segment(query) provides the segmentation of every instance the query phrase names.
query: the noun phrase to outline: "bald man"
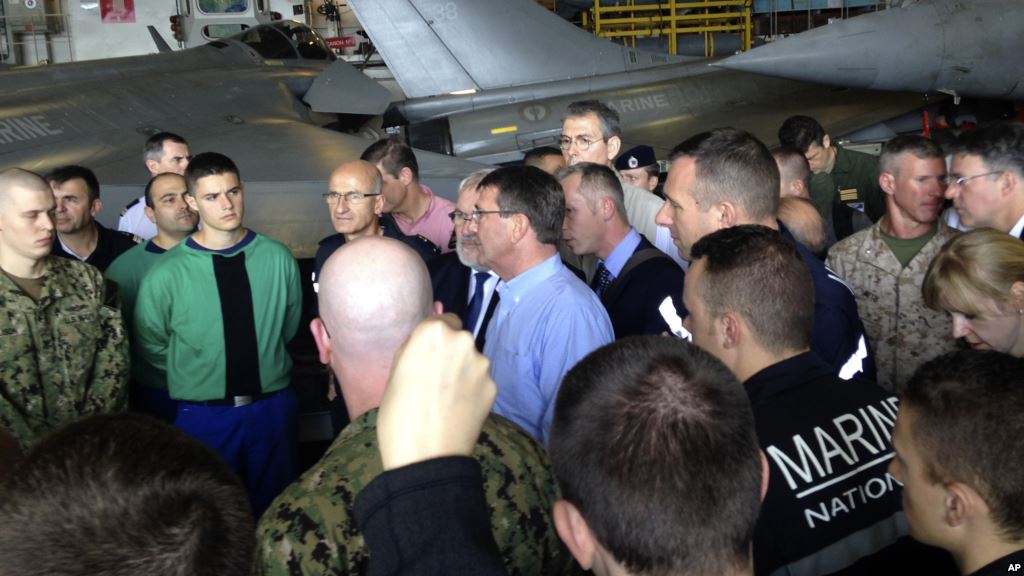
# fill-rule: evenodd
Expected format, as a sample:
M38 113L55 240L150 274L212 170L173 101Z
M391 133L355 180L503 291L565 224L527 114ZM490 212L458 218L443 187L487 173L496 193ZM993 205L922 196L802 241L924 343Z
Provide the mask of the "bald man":
M377 410L384 395L395 354L421 320L436 312L428 272L417 254L397 240L371 236L345 244L324 264L318 297L320 315L310 325L322 361L336 372L352 422L337 438L322 459L279 496L263 516L257 530L260 542L257 574L347 574L366 573L369 558L355 520L354 503L357 492L383 471L376 436ZM571 559L559 541L549 513L557 495L545 452L530 436L500 416L489 415L473 455L480 462L492 521L492 530L509 574L565 574L571 566Z
M190 209L185 199L188 192L185 177L170 171L153 176L145 188L144 199L144 215L156 228L157 232L153 238L130 249L112 262L105 272L107 277L117 282L122 298L122 310L127 328L132 326L135 301L143 278L153 265L157 263L164 253L176 246L195 230L198 222L198 214ZM162 371L152 366L139 352L133 340L132 345L132 376L131 399L132 409L150 414L172 423L176 417L177 403L171 399L167 393L166 378Z
M49 256L54 240L55 199L49 185L40 176L17 168L0 171L0 280L0 309L5 319L0 337L0 424L25 448L50 432L85 415L120 411L125 407L128 372L128 348L115 285L104 280L98 269L75 260Z
M809 199L793 196L784 196L780 199L777 217L793 235L795 239L806 247L820 259L824 258L828 242L828 237L825 221Z
M321 240L315 258L313 285L315 293L319 288L319 276L324 263L332 253L347 242L363 237L383 236L396 239L410 246L426 263L440 253L438 247L424 236L404 234L399 228L392 214L384 214L385 199L382 191L383 177L377 167L365 160L355 160L340 165L330 174L328 191L322 195L326 202L332 223L337 233Z

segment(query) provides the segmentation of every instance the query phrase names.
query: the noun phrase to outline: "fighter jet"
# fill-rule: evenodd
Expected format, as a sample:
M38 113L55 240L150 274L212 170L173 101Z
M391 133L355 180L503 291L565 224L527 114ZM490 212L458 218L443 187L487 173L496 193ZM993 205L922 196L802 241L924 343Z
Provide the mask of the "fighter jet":
M692 134L714 127L730 125L749 130L770 144L775 142L778 127L790 114L813 114L834 136L866 127L923 105L920 94L897 94L833 88L815 84L770 78L709 67L707 61L632 50L590 35L530 0L349 0L351 7L408 98L394 106L386 118L395 124L408 124L407 132L413 145L487 162L517 161L527 149L557 143L565 107L574 100L594 98L604 101L621 113L625 147L648 143L663 157L679 142Z
M922 92L939 92L952 95L1013 100L1024 100L1024 34L1024 15L1017 0L919 0L903 2L883 11L862 15L788 37L726 59L717 65L729 69L847 87Z
M193 153L218 150L237 162L247 190L246 225L286 243L299 258L312 257L319 240L333 232L321 194L326 191L328 174L341 162L358 157L377 135L359 136L321 128L330 122L358 128L388 108L390 92L333 55L317 34L301 23L284 21L248 29L239 35L187 50L116 59L0 70L0 168L16 166L43 173L60 165L75 163L94 169L101 182L101 194L105 207L99 218L105 225L116 225L118 209L141 195L149 176L142 159L142 145L149 136L164 129L187 137ZM417 154L423 180L440 193L453 197L459 180L480 164L424 152Z

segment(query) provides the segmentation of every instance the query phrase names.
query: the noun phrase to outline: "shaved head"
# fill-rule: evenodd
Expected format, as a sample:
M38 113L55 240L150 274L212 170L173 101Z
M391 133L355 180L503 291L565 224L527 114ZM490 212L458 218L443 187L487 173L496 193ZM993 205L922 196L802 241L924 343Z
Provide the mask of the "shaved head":
M432 314L432 290L429 274L423 261L413 250L397 240L381 237L365 237L346 243L328 259L322 269L318 296L320 320L326 329L329 340L329 362L338 375L347 404L358 414L379 404L394 355L418 323ZM366 405L360 410L349 401L358 395ZM356 385L361 390L351 390Z
M0 172L0 208L6 207L12 190L16 188L34 191L50 192L50 188L46 181L39 175L29 171L18 168L10 168Z

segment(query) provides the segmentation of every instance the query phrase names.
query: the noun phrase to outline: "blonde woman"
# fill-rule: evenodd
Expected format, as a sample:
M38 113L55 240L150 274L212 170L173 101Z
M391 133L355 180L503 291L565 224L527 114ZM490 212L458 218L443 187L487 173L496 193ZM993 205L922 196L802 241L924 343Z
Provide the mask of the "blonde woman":
M924 302L930 307L947 311L952 317L954 338L963 338L974 349L992 349L1019 357L1024 357L1024 242L1005 233L987 228L982 228L959 236L946 243L930 265L922 287Z

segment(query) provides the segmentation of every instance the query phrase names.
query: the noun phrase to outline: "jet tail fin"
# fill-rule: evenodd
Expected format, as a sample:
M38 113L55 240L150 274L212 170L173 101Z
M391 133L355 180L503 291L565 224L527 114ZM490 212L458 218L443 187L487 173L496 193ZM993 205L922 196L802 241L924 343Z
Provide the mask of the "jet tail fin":
M438 95L463 90L483 90L629 71L688 59L628 49L593 36L547 10L532 0L349 0L350 6L409 98Z
M147 28L153 40L156 45L159 52L171 52L172 50L168 44L162 37L155 27L150 24Z

